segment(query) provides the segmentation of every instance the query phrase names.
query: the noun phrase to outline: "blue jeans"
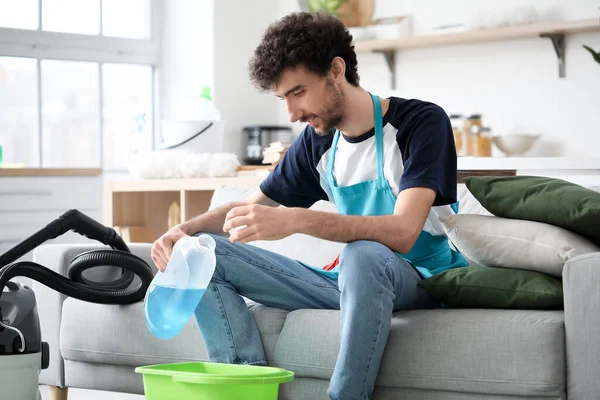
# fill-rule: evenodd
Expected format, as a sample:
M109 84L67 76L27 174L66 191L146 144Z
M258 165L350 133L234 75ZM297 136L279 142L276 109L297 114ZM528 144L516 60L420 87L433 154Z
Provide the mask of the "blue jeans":
M291 311L298 309L326 309L341 310L341 341L338 356L328 392L332 400L370 399L390 329L392 313L399 310L440 307L419 284L421 277L413 267L382 244L368 241L358 241L347 244L341 252L339 279L331 278L309 268L303 263L251 245L232 243L225 237L213 236L216 242L217 263L215 273L195 313L211 362L266 365L265 355L258 328L242 296L264 305Z

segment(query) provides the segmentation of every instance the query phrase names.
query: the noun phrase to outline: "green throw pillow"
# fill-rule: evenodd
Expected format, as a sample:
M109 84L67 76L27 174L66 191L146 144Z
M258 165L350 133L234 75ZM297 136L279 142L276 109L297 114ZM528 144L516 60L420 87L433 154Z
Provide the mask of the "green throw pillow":
M534 176L492 177L483 176L466 178L465 183L468 190L491 214L501 217L542 222L563 228L579 234L588 238L596 244L600 246L600 193L573 183L558 179Z
M452 308L481 308L504 309L538 309L542 310L563 309L563 298L562 281L555 277L538 272L518 269L514 269L487 267L462 267L448 270L423 280L421 284L436 300Z

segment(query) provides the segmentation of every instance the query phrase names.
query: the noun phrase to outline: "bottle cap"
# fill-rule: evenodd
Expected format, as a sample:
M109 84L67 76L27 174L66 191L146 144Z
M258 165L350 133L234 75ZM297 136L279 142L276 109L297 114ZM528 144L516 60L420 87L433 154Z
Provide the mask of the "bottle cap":
M214 252L216 247L216 243L214 239L210 236L205 234L200 234L195 242L196 246L201 246L208 247L212 251Z

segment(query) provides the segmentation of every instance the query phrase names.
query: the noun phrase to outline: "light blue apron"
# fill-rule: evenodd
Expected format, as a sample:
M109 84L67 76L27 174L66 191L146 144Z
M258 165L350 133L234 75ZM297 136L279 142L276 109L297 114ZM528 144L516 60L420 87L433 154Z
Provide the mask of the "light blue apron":
M372 216L390 215L394 213L396 198L384 175L384 161L382 111L379 98L371 94L374 106L374 117L377 165L377 179L342 187L337 186L333 172L335 158L340 132L336 130L331 149L326 176L334 202L339 213L347 215ZM450 247L447 236L435 236L423 230L411 250L408 254L396 253L409 262L426 278L443 271L452 268L468 266L468 261L458 252ZM331 277L336 278L339 272L339 265L329 271L318 270ZM456 208L452 208L456 213Z

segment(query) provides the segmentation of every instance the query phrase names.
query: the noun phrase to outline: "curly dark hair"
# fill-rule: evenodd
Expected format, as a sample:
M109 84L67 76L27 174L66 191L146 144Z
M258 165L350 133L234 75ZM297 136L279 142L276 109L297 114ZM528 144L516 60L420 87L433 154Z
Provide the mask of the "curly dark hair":
M310 71L325 77L330 68L332 60L337 56L341 57L346 63L345 77L350 84L358 87L359 79L356 55L352 41L352 36L341 21L327 13L318 13L298 12L287 15L269 26L265 32L249 63L250 77L255 86L263 91L272 90L282 73L285 69L303 65Z

